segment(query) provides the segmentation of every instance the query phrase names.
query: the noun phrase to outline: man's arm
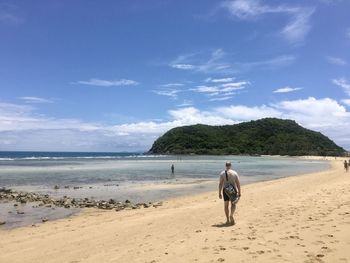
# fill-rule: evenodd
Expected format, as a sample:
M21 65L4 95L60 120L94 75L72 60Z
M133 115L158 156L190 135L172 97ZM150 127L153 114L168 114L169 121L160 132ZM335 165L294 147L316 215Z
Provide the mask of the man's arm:
M222 197L222 193L221 195L223 186L223 180L222 176L220 176L219 185L219 197L221 200Z
M235 178L236 185L238 189L238 193L240 197L241 195L241 189L240 182L237 176Z

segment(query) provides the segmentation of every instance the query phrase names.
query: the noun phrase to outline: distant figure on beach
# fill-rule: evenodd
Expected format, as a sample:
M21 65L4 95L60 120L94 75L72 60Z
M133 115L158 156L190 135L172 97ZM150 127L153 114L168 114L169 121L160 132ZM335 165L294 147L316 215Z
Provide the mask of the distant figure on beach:
M171 167L171 173L174 174L174 164L172 164Z
M230 162L226 162L225 166L225 170L220 173L219 190L219 197L221 200L223 196L224 198L224 209L226 217L226 224L229 224L234 225L235 223L233 216L235 211L237 202L238 202L241 195L241 189L238 175L236 171L232 170L232 166ZM229 204L231 201L231 210L229 213ZM230 197L228 193L228 192L232 192ZM232 191L230 191L230 187L232 188L233 187Z
M349 164L345 159L344 164L344 168L347 173L348 171L350 162L349 160Z

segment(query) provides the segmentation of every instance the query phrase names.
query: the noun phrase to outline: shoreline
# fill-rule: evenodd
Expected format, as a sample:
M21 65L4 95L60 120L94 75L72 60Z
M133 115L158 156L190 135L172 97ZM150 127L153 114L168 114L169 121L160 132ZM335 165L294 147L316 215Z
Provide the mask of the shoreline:
M341 161L332 161L330 169L321 172L281 178L275 180L243 185L242 197L235 216L237 224L231 227L223 227L224 217L221 200L217 199L217 191L197 195L178 197L165 201L163 206L150 209L128 210L120 212L93 210L84 211L80 214L39 225L35 227L23 227L8 231L0 230L2 237L0 245L0 261L9 262L73 262L178 262L180 257L183 262L231 262L232 257L237 262L279 262L283 261L302 262L350 262L350 253L348 249L350 242L350 173L345 174Z
M28 186L15 186L9 189L14 191L6 196L11 198L1 198L4 195L0 188L0 206L3 211L0 211L0 221L7 222L0 229L11 229L33 225L46 221L57 220L81 213L81 209L94 207L95 208L120 211L129 208L138 209L142 207L147 208L154 205L159 206L159 204L165 201L170 201L175 198L195 196L202 193L206 194L217 188L217 178L179 178L175 180L151 181L138 182L137 184L128 183L129 185L109 183L110 184L75 186L56 186L52 188L37 188ZM259 177L253 176L241 176L241 184L246 185L301 175L295 172L295 174L285 175L276 178L269 176L263 176ZM308 159L325 161L325 157L308 157ZM125 198L120 199L112 196L117 192ZM320 171L328 170L330 165L328 163L327 167L320 169ZM136 198L134 198L132 193L136 193ZM298 157L298 159L307 159ZM284 158L279 156L275 157Z

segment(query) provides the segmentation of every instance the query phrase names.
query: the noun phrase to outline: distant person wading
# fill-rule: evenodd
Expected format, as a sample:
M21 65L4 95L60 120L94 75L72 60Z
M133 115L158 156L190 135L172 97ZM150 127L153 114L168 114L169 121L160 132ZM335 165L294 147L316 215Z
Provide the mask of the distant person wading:
M234 225L235 223L233 216L235 211L237 202L238 202L241 195L241 189L239 179L237 172L231 169L231 162L226 162L225 166L225 170L220 173L219 190L219 197L221 200L224 196L224 209L226 217L226 224ZM231 211L229 211L229 204L231 201Z

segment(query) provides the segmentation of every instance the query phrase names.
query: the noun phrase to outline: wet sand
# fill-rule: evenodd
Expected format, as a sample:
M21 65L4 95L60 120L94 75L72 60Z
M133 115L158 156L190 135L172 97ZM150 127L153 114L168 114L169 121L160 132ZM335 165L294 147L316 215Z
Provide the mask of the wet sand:
M242 197L237 209L235 226L224 226L223 201L218 199L217 192L212 192L190 196L176 198L166 201L163 206L156 208L116 212L91 209L70 218L47 222L36 227L26 227L5 231L0 229L0 262L214 262L350 262L350 173L344 173L342 161L339 157L328 171L251 184L243 186Z

